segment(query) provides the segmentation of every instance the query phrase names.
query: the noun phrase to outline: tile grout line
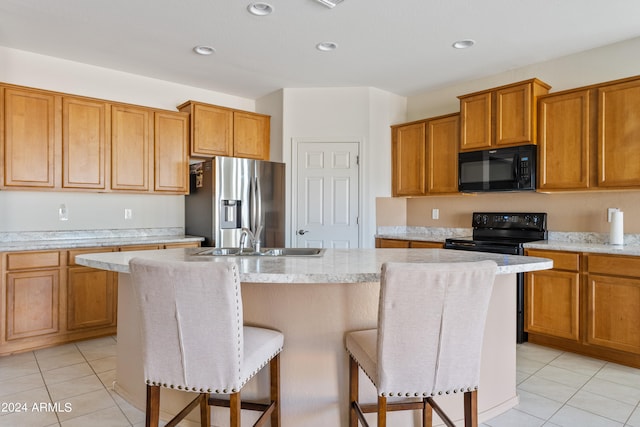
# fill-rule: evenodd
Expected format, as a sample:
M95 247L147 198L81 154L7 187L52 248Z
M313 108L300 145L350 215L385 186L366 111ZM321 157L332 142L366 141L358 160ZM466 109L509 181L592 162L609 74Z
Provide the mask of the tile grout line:
M129 424L129 426L133 426L133 423L131 422L118 403L113 397L109 390L93 367L89 361L86 357L83 351L78 347L76 342L76 347L86 362L89 366L94 375L100 382L103 388L107 393L114 404L127 421ZM92 413L98 412L97 410ZM89 415L88 413L84 415ZM98 360L100 359L95 359Z
M53 403L53 399L50 392L49 387L43 373L40 362L36 354L36 353L35 349L32 353L35 360L38 368L38 371L41 377L46 390L49 397L49 401L52 405ZM61 423L58 411L54 411L56 417L58 426L61 426ZM51 427L51 424L48 426L47 427Z

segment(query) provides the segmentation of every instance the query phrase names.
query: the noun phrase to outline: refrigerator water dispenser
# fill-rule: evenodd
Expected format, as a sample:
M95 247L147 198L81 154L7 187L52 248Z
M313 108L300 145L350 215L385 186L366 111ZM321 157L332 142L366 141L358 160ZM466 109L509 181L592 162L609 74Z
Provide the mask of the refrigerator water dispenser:
M233 229L242 227L241 223L242 201L240 200L221 200L220 225L221 229Z

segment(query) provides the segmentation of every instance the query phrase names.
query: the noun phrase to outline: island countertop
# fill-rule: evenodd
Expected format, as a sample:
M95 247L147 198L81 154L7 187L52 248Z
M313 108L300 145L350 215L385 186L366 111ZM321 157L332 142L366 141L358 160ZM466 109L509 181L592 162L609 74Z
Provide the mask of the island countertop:
M136 257L158 260L199 262L216 261L236 262L239 266L241 282L268 283L358 283L379 281L382 262L425 262L429 263L450 262L463 262L485 260L494 260L498 265L498 274L509 274L548 269L552 268L552 260L543 258L439 249L326 249L322 256L206 256L197 254L206 250L202 248L179 248L154 251L139 251L87 254L76 257L76 262L85 266L122 273L129 273L129 259Z

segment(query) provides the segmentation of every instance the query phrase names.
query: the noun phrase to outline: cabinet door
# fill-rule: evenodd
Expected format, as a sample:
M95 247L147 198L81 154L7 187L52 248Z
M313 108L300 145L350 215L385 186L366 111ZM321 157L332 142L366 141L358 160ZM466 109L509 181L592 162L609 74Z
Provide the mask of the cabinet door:
M117 297L113 272L84 267L69 267L68 272L67 299L67 329L72 330L115 325Z
M4 149L4 187L29 187L52 188L56 186L56 162L60 159L56 151L60 142L59 97L45 92L8 88L4 89L4 127L3 131Z
M424 195L426 191L426 144L425 135L426 127L425 122L421 122L392 128L392 192L394 196Z
M588 312L587 343L617 350L640 354L640 309L640 280L636 279L588 274Z
M538 185L540 189L584 189L589 187L590 183L591 157L590 150L591 144L590 93L589 89L542 98L539 103L539 116Z
M604 86L599 89L598 132L598 187L640 187L640 80Z
M487 92L462 98L460 100L460 118L461 122L460 141L460 150L474 150L492 147L492 92Z
M459 126L460 126L459 115L452 116L427 121L428 133L427 131L428 139L427 149L429 161L428 165L428 193L454 193L458 192L458 160Z
M576 272L546 270L526 274L525 283L526 292L525 301L525 311L526 315L525 328L527 332L537 333L579 341L579 285L580 275Z
M59 269L33 271L11 272L6 274L6 341L59 333L60 328L59 323Z
M188 182L189 166L187 145L188 141L188 115L180 113L155 112L154 145L155 158L154 165L154 191L159 192L169 192L186 194L188 190Z
M115 190L126 190L149 191L149 158L150 136L150 110L125 106L112 106L112 145L111 149L112 167L111 188Z
M210 157L218 155L223 156L231 156L233 152L233 111L225 108L198 104L191 105L191 156L198 156Z
M518 85L496 90L496 109L495 146L510 145L533 142L532 115L532 102L531 83Z
M79 188L106 189L105 170L107 163L107 124L108 105L102 102L69 97L64 97L62 102L63 110L62 120L63 188Z
M269 147L270 117L256 114L235 111L233 115L233 155L236 157L251 158L261 160L269 160Z

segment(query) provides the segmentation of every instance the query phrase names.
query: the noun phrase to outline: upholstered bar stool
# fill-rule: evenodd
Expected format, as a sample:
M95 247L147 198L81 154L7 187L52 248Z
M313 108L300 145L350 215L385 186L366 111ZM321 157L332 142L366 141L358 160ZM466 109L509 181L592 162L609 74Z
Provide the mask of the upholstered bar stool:
M280 427L279 355L283 346L283 335L279 332L262 328L244 326L239 276L235 262L163 262L134 258L129 263L137 307L140 313L144 374L147 387L146 426L159 426L160 386L197 394L193 401L165 425L174 427L192 410L199 406L202 427L210 427L210 414L209 405L230 407L230 427L240 427L241 408L264 411L254 426L263 426L270 420L272 427ZM270 370L270 403L241 402L240 393L243 386L267 364ZM229 400L211 397L211 393L229 395Z
M386 411L421 409L423 426L431 426L432 408L448 426L454 426L453 422L435 402L436 396L454 393L464 393L465 426L477 426L477 393L479 378L481 349L487 312L497 267L494 261L457 263L385 263L382 268L377 329L351 332L346 335L346 348L350 357L349 372L349 385L350 427L357 427L359 422L368 427L363 413L377 412L378 427L386 427ZM378 396L377 404L360 405L358 391L358 366L370 379L376 388ZM405 401L387 402L387 398L412 398Z

